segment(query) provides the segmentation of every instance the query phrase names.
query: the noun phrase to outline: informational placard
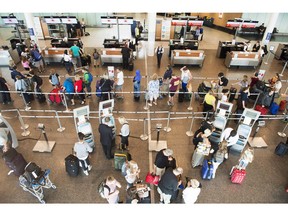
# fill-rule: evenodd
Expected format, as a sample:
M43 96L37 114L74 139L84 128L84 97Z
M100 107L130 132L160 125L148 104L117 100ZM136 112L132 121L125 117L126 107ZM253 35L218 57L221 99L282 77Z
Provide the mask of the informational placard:
M8 25L11 24L18 24L18 21L16 17L1 16L2 19L4 23Z
M113 24L116 25L117 23L117 21L116 16L101 16L101 24L102 24L106 25L104 24L113 25Z
M48 24L61 24L61 19L60 18L56 18L55 16L55 18L51 17L44 17L45 22Z
M174 26L186 26L187 24L187 22L188 18L173 18L171 22L171 25Z
M205 21L201 20L188 20L188 26L201 26L199 27L203 26L203 22Z
M129 25L133 24L133 17L118 17L118 24L121 25Z
M266 70L260 69L258 72L258 77L261 81L262 80L265 74Z
M34 36L35 34L33 28L28 28L29 34L30 36Z
M164 20L162 21L161 34L161 40L169 40L170 38L170 37L171 21L169 20Z
M110 79L114 79L114 66L108 66L107 68L108 72L108 76Z
M77 20L76 17L70 17L72 18L68 17L63 18L65 17L61 18L62 23L67 24L77 24Z

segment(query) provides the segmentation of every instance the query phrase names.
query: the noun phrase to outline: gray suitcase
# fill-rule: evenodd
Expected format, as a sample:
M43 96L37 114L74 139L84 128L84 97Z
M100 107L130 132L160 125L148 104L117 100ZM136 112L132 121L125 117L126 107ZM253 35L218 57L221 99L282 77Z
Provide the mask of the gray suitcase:
M191 164L193 168L194 168L198 166L202 166L204 159L205 155L201 154L203 153L199 153L198 154L197 149L195 149L193 154Z

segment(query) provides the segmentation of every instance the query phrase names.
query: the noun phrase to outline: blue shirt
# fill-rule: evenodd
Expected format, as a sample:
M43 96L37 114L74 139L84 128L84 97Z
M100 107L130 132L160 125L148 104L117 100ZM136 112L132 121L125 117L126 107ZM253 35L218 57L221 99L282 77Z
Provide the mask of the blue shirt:
M80 56L80 52L79 54L80 48L77 46L75 45L70 48L70 49L72 52L72 56L75 57L79 57Z
M71 78L68 78L64 81L63 86L64 87L66 92L69 93L74 93L74 86L73 82Z

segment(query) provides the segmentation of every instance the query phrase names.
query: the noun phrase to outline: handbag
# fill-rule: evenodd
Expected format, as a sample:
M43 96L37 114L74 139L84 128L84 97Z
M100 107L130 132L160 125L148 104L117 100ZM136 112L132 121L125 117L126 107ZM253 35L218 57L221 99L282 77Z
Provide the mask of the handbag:
M147 183L152 184L156 186L158 186L159 180L160 180L160 176L156 175L152 173L148 172L146 176L145 181Z

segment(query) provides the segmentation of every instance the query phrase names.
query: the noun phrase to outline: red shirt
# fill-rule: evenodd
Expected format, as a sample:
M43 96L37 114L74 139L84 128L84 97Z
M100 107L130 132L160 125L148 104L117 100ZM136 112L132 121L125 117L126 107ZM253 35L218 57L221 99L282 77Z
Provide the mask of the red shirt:
M82 88L83 83L82 79L79 80L74 82L75 92L79 92L77 93L82 92L83 86ZM77 90L76 88L77 86Z
M180 82L180 78L179 77L173 78L173 76L170 82L170 86L171 85L169 89L171 92L176 92L179 84Z

